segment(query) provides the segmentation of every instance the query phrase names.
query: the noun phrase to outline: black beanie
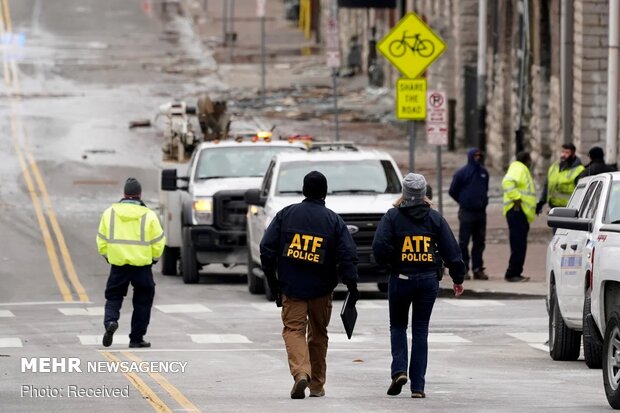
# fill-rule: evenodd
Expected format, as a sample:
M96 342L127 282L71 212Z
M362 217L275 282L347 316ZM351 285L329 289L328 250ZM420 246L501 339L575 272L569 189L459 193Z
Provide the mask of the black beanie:
M308 198L317 199L324 199L327 194L327 180L325 176L321 173L317 171L313 171L304 176L303 187L303 195Z
M602 148L597 146L593 147L589 150L588 155L592 160L603 160L604 158L604 152Z
M141 185L138 180L132 177L131 177L126 180L126 182L124 188L124 194L126 197L133 198L139 198L141 195L142 189Z

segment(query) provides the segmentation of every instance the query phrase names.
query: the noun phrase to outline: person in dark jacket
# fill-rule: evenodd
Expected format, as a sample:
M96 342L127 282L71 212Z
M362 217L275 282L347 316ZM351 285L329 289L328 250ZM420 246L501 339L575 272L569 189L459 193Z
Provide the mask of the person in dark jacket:
M438 272L440 268L440 256L448 268L454 283L454 293L458 298L464 290L462 285L466 269L461 257L461 251L447 222L439 213L431 208L430 201L425 196L427 184L423 175L409 173L403 180L402 196L382 218L376 231L372 246L377 263L390 266L389 289L388 293L392 360L391 367L391 382L387 394L392 396L400 394L402 387L408 382L407 369L411 383L411 398L425 398L425 378L428 354L428 336L429 322L439 287ZM408 367L407 339L408 315L412 306L412 337L411 360Z
M324 205L327 192L327 180L321 172L314 171L305 175L303 183L303 193L306 198L300 203L289 206L278 212L266 231L260 245L261 260L262 266L277 303L282 306L283 336L286 347L291 375L295 378L290 398L302 400L305 396L305 389L309 386L311 398L325 396L324 386L326 378L326 357L328 342L327 328L330 320L332 308L332 294L340 277L350 293L348 305L354 306L359 297L357 286L357 258L356 245L342 218Z
M483 265L483 253L485 248L486 226L486 209L488 202L489 175L487 170L483 165L483 157L481 151L477 148L471 148L467 154L468 161L467 165L459 169L454 175L449 191L450 196L459 204L459 242L463 260L467 269L469 269L470 256L469 251L469 243L471 238L472 242L471 255L473 278L480 280L489 280ZM464 279L472 279L468 272Z
M614 172L615 168L611 165L607 165L604 160L604 151L601 147L595 146L589 150L588 155L590 159L590 163L586 166L584 171L578 176L577 181L584 177L596 175L601 173L610 172Z

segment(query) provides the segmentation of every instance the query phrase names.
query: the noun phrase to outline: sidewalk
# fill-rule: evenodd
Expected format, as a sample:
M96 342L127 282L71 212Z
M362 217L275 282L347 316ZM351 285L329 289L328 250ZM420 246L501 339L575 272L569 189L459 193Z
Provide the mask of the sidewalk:
M324 55L311 40L306 40L295 23L284 20L283 0L267 0L267 14L266 35L268 52L266 85L267 89L267 108L260 108L258 96L260 89L260 30L255 1L236 1L234 30L237 34L237 41L232 51L222 44L222 1L208 0L206 14L203 8L203 0L185 0L186 8L203 43L212 51L218 66L217 73L228 88L223 94L236 115L261 116L284 132L296 133L309 132L320 139L331 139L333 135L333 106L330 71L325 65ZM538 217L531 226L524 274L532 279L527 283L509 283L503 280L510 253L506 221L502 215L501 180L504 171L491 171L490 193L491 201L487 211L487 244L484 257L487 271L491 278L489 281L466 281L465 288L480 295L530 295L541 296L545 294L545 258L547 244L552 235L543 216ZM367 78L363 75L351 78L339 78L339 101L341 128L341 140L353 141L364 146L384 150L392 154L404 173L408 171L408 143L404 123L395 121L393 113L393 97L388 89L367 88ZM447 191L454 171L464 164L466 159L465 150L451 153L443 151L442 176L443 211L454 232L458 233L457 204L448 196ZM437 170L434 147L427 146L421 130L416 145L416 171L423 173L436 192ZM449 277L445 277L441 287L451 288Z

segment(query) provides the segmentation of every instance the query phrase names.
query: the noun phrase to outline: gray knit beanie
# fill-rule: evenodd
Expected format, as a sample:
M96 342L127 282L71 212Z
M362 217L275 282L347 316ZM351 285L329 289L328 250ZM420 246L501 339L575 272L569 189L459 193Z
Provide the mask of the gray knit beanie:
M142 190L141 184L136 178L131 177L126 180L124 187L124 193L125 197L130 198L140 198Z
M422 202L425 198L427 189L427 185L426 180L424 176L420 174L408 173L405 177L402 182L402 191L403 197L405 201L418 201Z

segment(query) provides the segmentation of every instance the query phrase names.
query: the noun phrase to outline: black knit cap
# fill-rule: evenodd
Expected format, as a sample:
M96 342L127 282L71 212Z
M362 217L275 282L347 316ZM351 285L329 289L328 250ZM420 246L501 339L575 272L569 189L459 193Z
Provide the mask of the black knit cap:
M132 198L138 198L141 196L142 188L140 182L136 179L132 177L129 177L126 181L124 188L124 193L125 197Z
M328 188L327 184L327 180L325 176L321 173L317 171L313 171L304 176L303 187L303 195L308 198L315 199L323 199L326 197Z

